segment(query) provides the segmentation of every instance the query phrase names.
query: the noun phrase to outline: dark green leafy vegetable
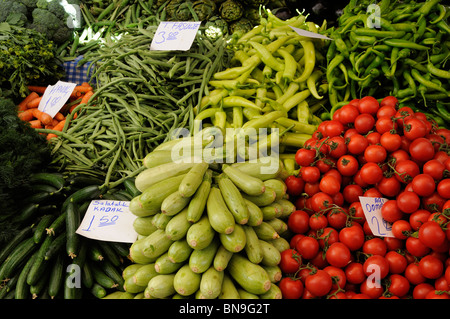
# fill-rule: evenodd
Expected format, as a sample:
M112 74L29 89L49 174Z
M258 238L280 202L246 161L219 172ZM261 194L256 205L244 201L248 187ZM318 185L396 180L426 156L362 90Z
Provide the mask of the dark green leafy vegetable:
M21 26L35 30L44 34L48 39L53 41L59 45L71 39L73 35L74 26L81 27L81 16L76 11L81 1L77 0L0 0L0 22L7 22L12 25Z
M23 3L9 0L9 1L2 0L0 3L0 22L8 22L14 24L23 26L28 20L27 16L28 10L26 6Z
M56 57L56 47L54 43L50 41L42 34L36 31L22 27L11 25L5 22L0 24L0 68L2 71L0 74L0 96L9 97L16 99L24 98L28 93L27 85L34 84L45 85L52 84L64 76L64 70L62 66L62 62Z
M32 173L44 170L50 161L50 150L45 138L34 130L28 123L23 121L18 118L16 104L10 99L0 98L0 217L14 213L17 206L21 203L20 199L24 195L24 187Z

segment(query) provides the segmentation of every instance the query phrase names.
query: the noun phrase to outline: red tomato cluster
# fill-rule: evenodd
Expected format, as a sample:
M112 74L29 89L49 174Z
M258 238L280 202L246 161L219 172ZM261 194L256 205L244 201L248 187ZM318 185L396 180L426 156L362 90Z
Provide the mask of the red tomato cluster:
M449 130L440 128L421 112L415 112L408 106L399 107L396 97L386 96L380 103L373 97L367 96L352 101L335 112L332 119L321 123L315 133L296 154L296 161L299 166L298 174L292 175L285 180L289 194L293 197L297 210L289 216L288 225L293 235L290 241L290 249L283 251L280 266L284 275L279 285L285 299L332 298L336 299L381 298L450 299L450 183ZM382 237L374 236L365 218L359 196L380 197L388 199L381 209L382 217L391 224L394 237Z

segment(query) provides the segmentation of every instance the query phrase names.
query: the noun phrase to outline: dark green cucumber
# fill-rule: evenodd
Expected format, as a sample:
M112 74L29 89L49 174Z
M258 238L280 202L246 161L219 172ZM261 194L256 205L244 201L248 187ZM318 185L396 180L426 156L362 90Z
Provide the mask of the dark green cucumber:
M89 248L87 252L89 254L88 256L90 260L97 261L102 261L104 258L104 256L98 245L98 242L93 242L91 246Z
M85 262L82 268L82 282L85 287L89 289L91 289L94 285L95 283L91 267L90 266L89 262Z
M47 184L52 186L58 189L62 188L65 184L65 180L62 174L58 173L50 172L38 172L40 173L35 173L30 176L29 183L32 184Z
M25 205L18 214L14 215L13 220L14 223L16 223L20 224L31 220L37 213L40 205L34 202L33 203L25 204Z
M46 230L48 236L54 237L56 235L64 228L67 214L66 212L63 212L56 218Z
M44 260L48 260L52 259L55 255L61 251L65 244L67 239L67 234L64 232L57 236L52 242L49 246L44 256Z
M129 253L129 249L130 245L126 243L118 242L109 242L109 246L114 250L119 257L127 257Z
M79 247L80 242L80 238L76 231L80 223L80 215L78 209L78 205L71 202L69 202L66 208L66 247L66 251L67 255L73 259L77 255Z
M119 271L118 268L113 265L110 261L106 260L102 262L100 266L103 271L107 276L113 280L118 287L119 290L123 290L123 286L124 280Z
M104 183L104 181L98 177L85 174L79 174L77 173L73 175L68 177L67 180L68 185L69 185L76 188L83 187L91 185L100 185Z
M82 295L82 289L75 284L74 283L73 276L77 274L72 274L73 271L77 271L73 268L69 271L68 269L66 275L64 276L64 280L63 289L64 287L63 293L64 299L80 299Z
M98 185L88 185L74 192L65 200L63 204L62 209L65 210L67 205L71 202L72 203L77 204L90 200L97 198L101 195L102 191Z
M40 204L45 202L51 198L54 194L55 193L43 191L45 192L43 192L35 193L27 197L25 201L28 204Z
M33 299L35 299L42 294L44 294L43 292L45 289L47 285L49 277L49 272L45 272L38 280L35 284L30 286L30 292L32 296Z
M16 274L11 278L6 282L7 283L0 286L0 299L14 299L15 297L16 283L17 285L18 279L18 278L20 274Z
M34 184L36 185L31 185L29 186L30 190L30 192L35 193L45 192L50 193L54 193L58 191L59 189L51 185L45 184Z
M138 190L135 184L135 179L133 178L129 178L125 180L124 180L123 184L127 192L133 197L135 197L141 194L141 191Z
M87 254L87 253L90 248L91 247L87 238L83 238L83 241L82 239L80 245L79 254L73 259L72 263L73 263L79 266L80 266L81 269L86 262Z
M21 243L30 235L32 231L32 227L27 226L18 232L0 252L0 265L4 264L3 263L10 254L10 253L14 251L16 247L17 246Z
M26 281L28 273L29 272L38 252L35 252L27 262L23 268L22 269L18 278L18 280L15 287L15 299L26 299L29 297L30 293L30 287L27 283Z
M91 267L95 281L96 282L105 288L108 289L112 288L117 287L117 283L111 278L96 264L91 264Z
M43 239L46 232L46 228L50 226L50 224L54 221L55 217L56 216L48 214L43 216L42 216L35 229L33 235L34 242L37 244L41 242Z
M52 266L49 279L48 282L48 292L51 299L54 299L58 294L60 292L63 285L65 268L65 255L61 253L59 254L58 254Z
M31 237L24 240L18 245L15 248L6 259L0 267L0 282L6 279L10 279L11 275L16 271L18 266L19 266L34 252L37 247L32 237Z
M55 237L51 236L47 236L43 242L40 246L36 258L35 262L32 266L27 276L27 282L29 285L33 285L37 283L38 280L45 271L48 263L46 263L45 256L46 253L48 249L53 242Z
M103 241L98 241L98 244L102 253L103 257L110 262L116 267L120 265L121 263L119 255L116 253L112 247L109 242Z

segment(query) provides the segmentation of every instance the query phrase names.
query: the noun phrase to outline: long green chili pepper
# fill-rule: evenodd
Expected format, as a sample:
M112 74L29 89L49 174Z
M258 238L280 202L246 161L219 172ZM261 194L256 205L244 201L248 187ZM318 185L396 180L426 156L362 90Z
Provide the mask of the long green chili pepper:
M414 69L412 69L411 72L412 77L421 84L427 88L445 93L448 95L446 96L450 96L450 92L449 92L443 87L431 81L426 79L420 74L418 70Z
M426 66L426 67L428 71L429 72L435 76L442 78L449 79L450 79L450 71L440 69L436 67L429 61Z

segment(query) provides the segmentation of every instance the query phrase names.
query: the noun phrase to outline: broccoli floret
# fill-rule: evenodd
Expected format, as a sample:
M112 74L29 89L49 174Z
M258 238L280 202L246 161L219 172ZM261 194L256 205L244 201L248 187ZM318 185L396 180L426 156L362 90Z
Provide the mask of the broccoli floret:
M24 24L27 20L27 17L26 17L28 10L26 6L22 3L14 0L0 0L0 22L4 22L6 21L14 25L18 25L18 23L14 23L14 21L23 21Z
M39 8L37 8L32 11L33 24L44 24L50 30L55 30L59 27L60 23L60 19L57 18L54 14L47 10Z
M59 19L56 15L49 11L41 8L35 8L32 13L33 23L29 26L37 31L46 30L42 33L45 33L48 39L55 41L57 43L62 43L69 39L72 34L71 30L67 26L64 20Z
M60 19L63 20L66 16L66 12L64 6L61 4L65 2L66 1L56 0L38 0L36 4L37 8L44 9L50 11Z
M73 31L63 24L60 28L53 33L53 35L52 40L57 43L60 44L61 44L68 40L72 37L73 33Z
M37 8L43 9L47 9L48 7L49 2L46 0L37 0L36 5Z
M49 34L48 33L48 28L44 24L36 23L31 23L25 26L29 29L32 29L45 35Z
M60 4L60 0L54 0L48 3L48 10L51 12L61 20L64 20L64 22L67 15L64 7Z
M15 2L20 2L26 6L26 7L31 8L35 8L38 0L18 0L20 1L15 0Z

